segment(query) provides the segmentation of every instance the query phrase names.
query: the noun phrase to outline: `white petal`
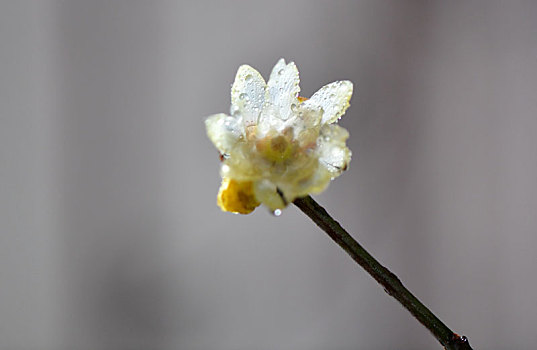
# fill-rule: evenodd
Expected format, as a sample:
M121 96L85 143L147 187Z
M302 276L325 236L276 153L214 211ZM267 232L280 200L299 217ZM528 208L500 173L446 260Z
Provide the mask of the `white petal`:
M318 142L319 162L326 167L331 174L332 178L339 176L344 170L346 170L351 159L352 152L346 147L345 142L349 136L347 130L335 124L327 124L322 127Z
M299 82L299 73L294 62L286 64L284 59L282 58L276 64L273 69L267 84L269 100L282 120L287 120L299 104L297 97L300 91Z
M289 120L291 126L293 127L295 139L303 146L313 143L314 146L319 133L323 111L319 106L306 105L305 103L301 103L299 106L297 115Z
M205 122L207 134L210 139L218 150L223 154L227 154L242 137L242 128L239 124L236 118L228 116L222 113L213 115L207 118Z
M263 78L257 70L247 65L241 65L238 70L232 87L231 94L232 110L241 114L245 126L257 124L257 120L265 102L266 84Z
M323 192L329 184L332 178L333 178L332 174L323 164L319 164L319 165L311 176L305 181L300 183L295 189L297 192L297 197L301 197L311 193L316 194Z
M278 192L277 187L271 181L267 180L254 181L254 194L257 200L262 203L266 206L273 211L277 209L282 209L286 207L286 204Z
M353 84L349 81L337 81L324 86L320 89L308 100L303 103L307 104L311 104L319 106L323 108L324 112L322 120L322 123L332 123L338 120L345 112L350 105L349 101L352 95L353 89Z
M282 132L286 125L285 121L284 121L277 116L277 111L269 106L264 109L260 116L257 131L258 138L262 138L272 131Z

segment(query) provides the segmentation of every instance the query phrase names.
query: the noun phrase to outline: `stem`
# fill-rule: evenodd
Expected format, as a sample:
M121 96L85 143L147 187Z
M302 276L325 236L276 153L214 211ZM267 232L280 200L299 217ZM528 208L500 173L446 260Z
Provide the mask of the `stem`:
M324 231L379 283L383 286L386 293L393 297L403 305L419 322L427 328L440 343L444 346L446 350L472 350L466 337L458 335L452 331L407 289L403 285L397 276L383 266L372 256L337 222L316 202L309 196L296 199L293 203L315 222Z

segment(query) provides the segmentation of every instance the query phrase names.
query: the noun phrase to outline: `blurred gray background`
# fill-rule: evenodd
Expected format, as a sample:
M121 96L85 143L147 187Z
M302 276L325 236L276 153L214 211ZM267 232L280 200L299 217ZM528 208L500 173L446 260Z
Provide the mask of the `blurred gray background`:
M356 84L352 105L340 123L352 133L348 144L355 154L349 170L316 199L455 331L468 335L475 349L534 349L537 342L537 251L537 2L533 1L217 1L2 1L0 8L0 349L188 349L199 350L294 349L440 349L433 337L294 206L277 219L262 208L247 217L222 213L215 203L219 182L217 153L205 135L204 117L229 110L229 89L239 64L249 63L266 77L280 56L296 62L302 75L302 96L309 96L327 82L347 78Z

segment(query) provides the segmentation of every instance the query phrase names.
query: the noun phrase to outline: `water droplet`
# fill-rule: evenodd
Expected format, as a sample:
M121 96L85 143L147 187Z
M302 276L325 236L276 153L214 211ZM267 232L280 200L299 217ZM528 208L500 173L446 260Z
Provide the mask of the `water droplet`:
M278 75L282 75L284 73L284 69L280 69L278 72Z
M230 110L230 113L231 115L236 117L240 116L240 110L238 106L232 106Z
M248 95L246 93L242 93L239 95L239 99L243 100L248 101L249 99Z
M279 217L282 213L283 212L279 209L277 209L273 211L272 214L277 217Z
M292 111L296 111L297 109L297 105L295 104L291 104L291 109Z
M253 78L251 74L249 74L245 76L245 81L247 81L247 82L252 80L252 78Z

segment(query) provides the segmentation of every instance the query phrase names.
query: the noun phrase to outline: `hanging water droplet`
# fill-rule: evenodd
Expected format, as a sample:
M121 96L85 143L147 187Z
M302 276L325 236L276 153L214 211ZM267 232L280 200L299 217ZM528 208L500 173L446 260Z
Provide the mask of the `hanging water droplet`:
M282 213L283 212L279 209L277 209L273 211L272 214L277 217L279 217Z

